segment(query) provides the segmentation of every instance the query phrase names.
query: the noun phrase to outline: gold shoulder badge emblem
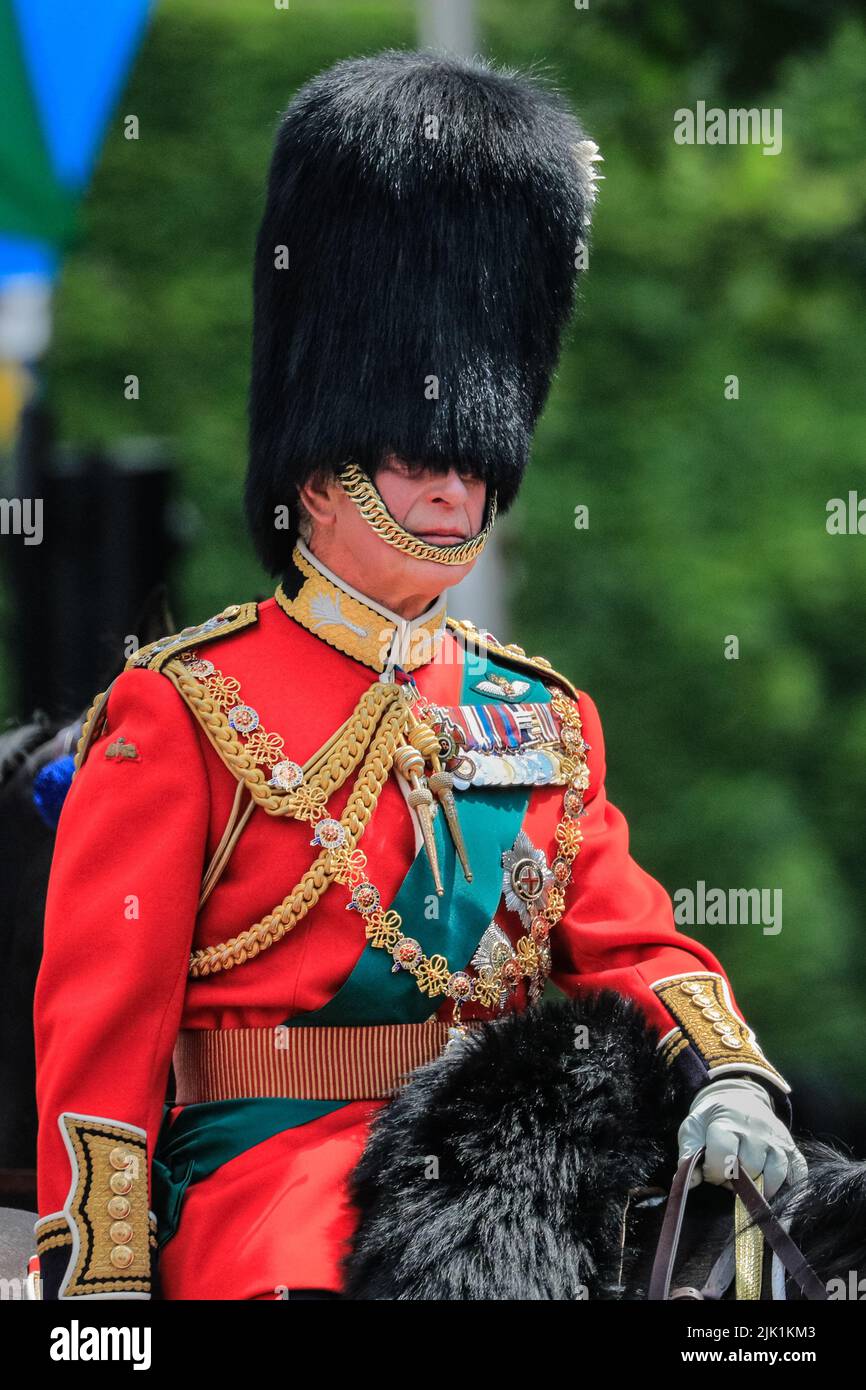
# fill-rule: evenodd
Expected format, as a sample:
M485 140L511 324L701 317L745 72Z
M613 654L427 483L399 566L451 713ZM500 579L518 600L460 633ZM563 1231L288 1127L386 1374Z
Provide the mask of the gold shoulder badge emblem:
M106 759L119 761L124 760L140 760L140 756L136 745L120 735L116 740L109 745L105 752Z
M559 684L576 701L578 694L576 687L562 674L554 670L549 661L543 656L527 656L524 648L515 643L501 644L490 631L478 629L470 619L457 619L447 616L446 624L453 635L481 649L489 650L493 656L535 674L537 678ZM498 691L499 698L509 698Z
M471 688L475 691L503 701L519 701L530 689L530 683L522 680L509 680L498 673L492 673L489 677L480 680Z
M198 625L187 627L177 633L160 638L144 647L126 662L125 669L144 668L159 670L171 659L187 649L241 630L258 621L258 605L254 601L240 605L230 605L219 614Z

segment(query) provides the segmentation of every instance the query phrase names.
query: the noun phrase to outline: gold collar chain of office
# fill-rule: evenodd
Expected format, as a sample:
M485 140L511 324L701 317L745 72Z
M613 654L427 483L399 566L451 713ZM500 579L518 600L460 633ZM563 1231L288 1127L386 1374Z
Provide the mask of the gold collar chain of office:
M417 939L404 935L400 913L382 908L379 892L365 876L366 856L359 852L354 863L344 863L340 880L352 886L352 905L364 915L368 942L374 947L390 952L396 967L411 974L419 991L432 999L446 995L453 1003L452 1023L458 1033L467 1031L461 1020L461 1008L469 1002L491 1010L501 1006L524 978L541 982L550 972L549 936L565 910L565 894L583 838L579 820L584 814L584 795L590 780L578 705L557 689L551 690L551 703L562 722L563 764L569 779L564 795L563 813L554 835L556 851L551 867L553 879L543 898L530 909L530 930L516 941L509 956L481 968L474 977L464 969L453 970L445 955L427 956Z

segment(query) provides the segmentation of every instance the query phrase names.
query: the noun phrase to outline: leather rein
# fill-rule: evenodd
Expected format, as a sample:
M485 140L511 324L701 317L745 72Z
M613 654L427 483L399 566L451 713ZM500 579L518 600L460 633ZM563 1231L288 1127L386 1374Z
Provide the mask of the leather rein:
M706 1150L702 1148L680 1162L671 1187L650 1280L648 1299L652 1301L683 1299L697 1300L722 1298L735 1275L735 1253L729 1246L717 1258L703 1287L681 1286L671 1291L671 1283L684 1217L691 1175ZM780 1262L808 1300L827 1301L827 1291L798 1247L773 1213L752 1179L742 1170L732 1181L733 1188Z

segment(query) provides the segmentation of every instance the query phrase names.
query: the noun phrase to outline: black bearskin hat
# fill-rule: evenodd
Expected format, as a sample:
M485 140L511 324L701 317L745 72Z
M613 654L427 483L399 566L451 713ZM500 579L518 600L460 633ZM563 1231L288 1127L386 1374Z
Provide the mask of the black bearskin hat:
M249 403L250 455L245 504L254 539L266 569L275 574L286 569L297 531L275 528L276 508L288 505L296 528L296 488L318 470L331 475L352 459L372 477L388 452L434 467L455 465L496 487L500 513L514 501L526 463L532 432L547 395L568 316L594 196L596 149L557 92L543 82L488 63L435 53L392 50L339 62L301 87L278 124L255 260L253 350Z

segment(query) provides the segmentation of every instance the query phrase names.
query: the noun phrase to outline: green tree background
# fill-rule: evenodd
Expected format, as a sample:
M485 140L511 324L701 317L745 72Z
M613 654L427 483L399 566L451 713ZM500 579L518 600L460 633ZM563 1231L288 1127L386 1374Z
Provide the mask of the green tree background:
M861 485L866 357L862 296L866 256L866 26L856 4L758 0L708 8L680 0L593 0L584 12L563 0L481 0L479 48L501 62L540 67L563 86L605 156L589 271L519 504L501 526L509 554L511 639L547 657L597 700L606 733L609 795L628 815L634 857L667 887L782 888L783 930L768 936L756 925L686 927L719 955L771 1061L819 1084L830 1077L866 1097L866 1058L862 1052L866 788L866 538L827 535L826 502ZM179 464L177 488L198 516L171 587L178 624L201 620L228 603L271 591L245 536L239 499L244 472L252 252L274 124L299 83L339 57L417 43L413 4L293 0L287 12L259 0L163 0L111 129L58 292L56 340L46 363L46 391L66 440L82 444L144 434L166 437ZM673 112L698 102L781 108L784 151L772 158L753 146L676 146ZM121 378L130 370L142 378L140 402L124 401ZM142 138L124 139L122 116L138 114ZM589 506L589 529L575 529L574 507ZM739 400L725 400L725 378L739 377ZM725 659L727 636L739 638L739 659Z

